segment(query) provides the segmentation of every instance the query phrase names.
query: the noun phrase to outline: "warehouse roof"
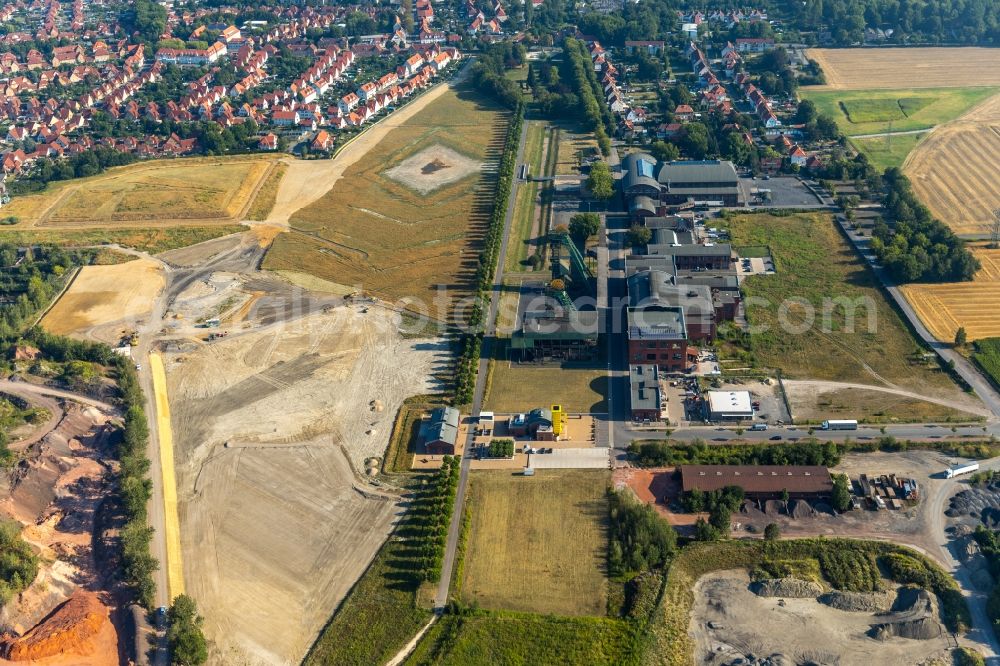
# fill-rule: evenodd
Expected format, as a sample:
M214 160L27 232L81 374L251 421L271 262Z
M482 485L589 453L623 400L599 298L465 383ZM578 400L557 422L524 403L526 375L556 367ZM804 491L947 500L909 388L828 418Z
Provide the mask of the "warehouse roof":
M722 183L730 183L734 186L738 181L738 176L732 162L715 160L707 160L703 161L677 161L665 163L661 168L657 178L660 183L681 183L685 184L705 183L712 187L717 187Z
M681 470L683 491L695 490L708 491L721 489L727 486L738 486L748 493L779 493L783 490L798 494L804 493L827 494L832 491L833 483L828 469L820 466L738 465L681 465Z

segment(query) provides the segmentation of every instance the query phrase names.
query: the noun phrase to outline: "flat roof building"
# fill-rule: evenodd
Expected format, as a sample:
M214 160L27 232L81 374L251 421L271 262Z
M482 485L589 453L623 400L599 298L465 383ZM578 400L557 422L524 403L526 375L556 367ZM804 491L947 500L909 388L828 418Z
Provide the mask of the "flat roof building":
M740 465L681 465L680 469L683 492L698 490L704 492L719 490L728 486L739 486L748 497L756 499L778 499L786 490L790 498L807 499L829 496L832 492L833 482L828 469L820 466Z
M524 312L522 320L522 327L512 334L510 346L514 355L521 361L575 360L591 360L597 356L600 318L597 310L581 310L559 308Z
M709 391L707 396L706 407L708 411L708 418L713 421L730 420L739 420L752 419L754 414L751 397L749 391Z
M631 413L634 420L641 421L651 421L660 420L662 413L662 393L660 388L658 368L656 364L634 364L629 366L630 374Z

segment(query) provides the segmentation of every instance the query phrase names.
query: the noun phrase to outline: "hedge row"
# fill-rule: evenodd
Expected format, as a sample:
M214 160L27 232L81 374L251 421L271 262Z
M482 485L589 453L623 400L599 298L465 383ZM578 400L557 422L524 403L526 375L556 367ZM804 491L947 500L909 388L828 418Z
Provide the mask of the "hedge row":
M493 209L483 248L480 252L476 274L477 292L476 301L471 308L462 337L462 352L457 363L455 398L455 404L471 404L474 395L483 334L483 318L490 299L490 290L494 278L502 241L505 217L512 188L525 109L523 102L517 106L509 124L499 171Z

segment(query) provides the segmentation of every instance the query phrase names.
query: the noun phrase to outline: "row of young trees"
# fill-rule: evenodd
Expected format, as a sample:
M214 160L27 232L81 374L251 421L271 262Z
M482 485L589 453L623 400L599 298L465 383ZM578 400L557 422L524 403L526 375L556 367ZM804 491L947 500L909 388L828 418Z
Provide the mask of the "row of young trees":
M821 443L813 441L791 444L722 445L716 446L702 442L688 443L665 441L633 442L629 448L630 458L641 467L668 466L683 464L740 464L763 465L820 465L828 467L836 466L840 462L841 450L834 442Z
M891 227L883 221L873 227L872 248L881 262L896 279L902 282L946 282L971 280L980 267L980 263L949 227L933 217L928 209L913 194L909 181L897 167L885 170L882 180L885 193L883 204L886 213L893 222Z
M435 473L427 489L423 491L417 514L412 522L415 532L415 542L420 544L419 561L417 567L417 573L420 579L436 583L440 578L446 546L448 529L454 508L460 472L461 459L457 456L444 456L441 468Z
M501 159L494 204L483 248L480 253L475 279L477 291L476 302L472 305L461 341L462 351L456 365L455 404L469 404L473 401L483 336L483 317L489 302L490 290L498 261L506 212L512 188L517 156L525 111L523 101L516 108L509 123L503 153Z

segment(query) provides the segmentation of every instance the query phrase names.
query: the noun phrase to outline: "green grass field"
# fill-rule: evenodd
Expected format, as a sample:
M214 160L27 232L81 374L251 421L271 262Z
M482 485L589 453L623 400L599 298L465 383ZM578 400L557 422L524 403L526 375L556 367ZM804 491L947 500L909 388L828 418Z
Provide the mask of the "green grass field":
M733 215L726 220L735 245L769 245L776 268L776 275L750 276L743 285L749 323L762 329L751 336L751 349L758 365L782 369L786 377L877 384L887 381L920 392L959 396L959 389L944 372L921 359L922 351L897 313L888 303L870 271L859 261L826 213L801 213L780 217L769 215ZM836 305L836 298L847 299L855 314L852 333L844 306Z
M294 214L290 222L294 232L278 236L264 262L265 269L306 271L337 284L360 285L365 291L390 300L412 297L431 305L440 285L447 288L451 298L467 295L472 287L479 246L492 209L496 162L504 145L507 113L468 87L450 90L389 133L374 148L346 170L344 175L323 198ZM486 165L483 169L467 169L429 162L422 171L426 184L436 172L445 177L457 171L459 178L424 193L385 173L414 155L441 147ZM445 319L449 312L434 312L434 316Z
M891 167L901 167L908 155L927 134L926 131L918 134L909 134L895 135L890 138L886 137L854 138L848 140L854 145L856 149L864 153L875 167L881 171Z
M504 265L504 271L521 271L529 269L523 263L533 251L531 243L539 183L535 182L519 184L516 199L514 219ZM524 160L529 166L530 173L534 176L539 175L544 171L544 139L546 132L546 124L541 121L529 120L524 152Z
M635 625L623 620L604 618L570 618L514 613L479 613L468 616L446 616L427 633L414 652L404 663L410 666L465 666L471 664L521 665L536 664L559 664L563 666L588 666L596 664L634 664L637 642Z
M534 477L528 478L505 471L479 471L472 475L470 500L472 509L471 533L465 557L462 590L463 601L491 610L510 610L571 616L605 614L607 605L608 585L606 575L608 503L605 491L610 481L609 472L600 470L539 470Z
M605 369L596 368L520 365L497 360L484 402L488 409L503 413L523 412L533 408L561 403L566 411L585 413L606 413L607 377Z
M801 89L801 97L815 101L819 111L833 117L844 134L849 136L886 132L890 120L894 131L906 131L930 128L956 118L973 106L998 92L996 87L968 87L964 88L947 88L846 91Z

